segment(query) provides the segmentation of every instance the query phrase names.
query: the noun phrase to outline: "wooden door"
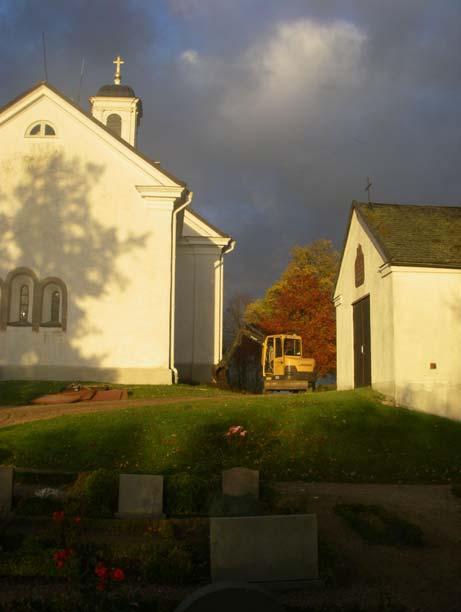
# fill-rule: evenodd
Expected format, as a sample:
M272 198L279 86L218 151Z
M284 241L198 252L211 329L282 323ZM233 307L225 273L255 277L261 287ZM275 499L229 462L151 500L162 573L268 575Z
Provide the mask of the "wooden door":
M354 387L361 387L371 385L371 341L370 326L370 298L368 296L353 305L353 324L354 346Z

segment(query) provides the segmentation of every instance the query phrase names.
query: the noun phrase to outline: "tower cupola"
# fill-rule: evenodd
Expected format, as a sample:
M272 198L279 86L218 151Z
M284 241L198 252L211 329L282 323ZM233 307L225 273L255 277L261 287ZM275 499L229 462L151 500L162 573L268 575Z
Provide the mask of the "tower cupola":
M113 62L116 66L113 84L108 84L100 87L96 95L89 98L92 115L107 127L112 132L126 141L133 146L136 146L137 131L142 115L142 104L140 98L136 97L133 88L127 85L122 85L121 80L121 66L124 62L119 55Z

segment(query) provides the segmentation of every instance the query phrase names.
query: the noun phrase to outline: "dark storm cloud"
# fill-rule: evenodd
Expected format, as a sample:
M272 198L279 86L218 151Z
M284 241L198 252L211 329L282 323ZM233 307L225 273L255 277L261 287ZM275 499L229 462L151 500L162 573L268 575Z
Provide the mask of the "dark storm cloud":
M241 289L258 295L283 270L291 246L327 236L340 247L351 200L363 198L366 175L373 176L373 197L378 201L456 203L460 202L461 72L461 3L449 0L439 3L423 0L311 0L173 0L169 2L113 1L0 1L1 104L42 77L41 54L41 31L46 30L50 80L68 95L76 96L82 55L87 63L82 100L112 78L112 57L119 52L125 57L124 75L143 99L144 113L139 147L189 183L195 193L194 207L237 239L237 248L227 259L228 292Z
M42 31L46 36L49 81L63 89L67 95L73 96L77 93L82 59L86 62L86 88L99 86L102 80L110 81L113 56L118 53L129 55L135 66L141 57L146 61L153 53L146 53L155 43L155 22L151 16L147 16L143 4L129 0L100 1L96 0L45 0L7 0L2 2L3 9L0 13L0 47L2 58L0 73L2 85L1 97L4 101L12 90L16 92L44 78L42 55Z

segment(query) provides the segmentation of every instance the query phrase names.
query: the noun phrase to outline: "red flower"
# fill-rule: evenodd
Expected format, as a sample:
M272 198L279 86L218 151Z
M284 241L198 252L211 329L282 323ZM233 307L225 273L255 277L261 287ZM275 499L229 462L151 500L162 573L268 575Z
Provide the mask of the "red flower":
M52 520L56 523L61 523L64 519L64 511L54 511L52 515Z
M81 517L79 516L75 516L73 520L75 524L79 524L81 521Z
M112 571L111 576L112 580L117 581L121 581L125 580L125 575L124 571L120 568L114 568Z
M72 556L73 552L73 550L69 548L66 549L58 550L53 553L53 558L55 562L56 567L60 569L64 566L66 561Z
M109 570L108 569L102 562L98 562L96 565L95 570L94 570L99 579L103 581L104 580L108 577Z
M102 580L96 584L96 586L97 590L101 591L105 590L105 588L106 586L104 581Z

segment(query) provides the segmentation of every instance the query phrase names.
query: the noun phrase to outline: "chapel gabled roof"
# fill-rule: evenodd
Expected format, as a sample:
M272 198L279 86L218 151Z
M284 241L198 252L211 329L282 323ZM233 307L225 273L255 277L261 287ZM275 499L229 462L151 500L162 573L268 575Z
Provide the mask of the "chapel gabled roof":
M91 121L96 124L111 136L150 165L158 170L167 177L188 191L187 184L162 167L159 162L153 160L146 156L122 138L107 128L104 124L87 112L72 100L66 96L59 90L46 81L40 81L13 99L1 108L0 106L0 115L9 108L13 106L42 86L46 86L50 90L82 114Z
M461 207L422 205L385 204L353 202L353 208L359 217L367 226L385 258L387 263L391 265L455 268L461 268Z

